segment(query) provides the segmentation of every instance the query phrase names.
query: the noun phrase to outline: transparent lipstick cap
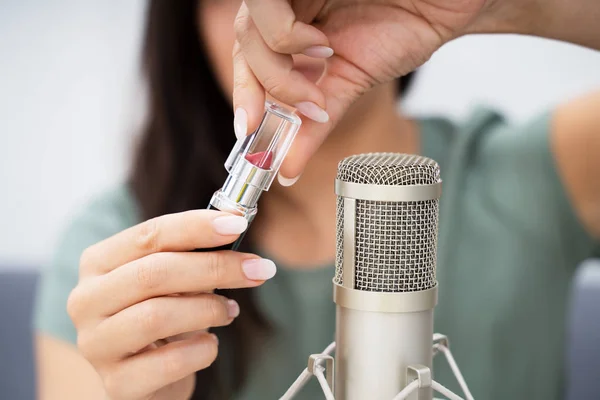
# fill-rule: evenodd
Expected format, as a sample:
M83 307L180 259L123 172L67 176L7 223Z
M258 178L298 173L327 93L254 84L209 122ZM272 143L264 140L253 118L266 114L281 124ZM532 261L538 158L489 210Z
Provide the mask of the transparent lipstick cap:
M244 179L248 184L266 192L270 187L292 143L301 125L301 120L297 115L277 104L267 101L265 105L265 112L262 120L256 131L247 137L237 141L225 163L225 167L229 174L239 179Z

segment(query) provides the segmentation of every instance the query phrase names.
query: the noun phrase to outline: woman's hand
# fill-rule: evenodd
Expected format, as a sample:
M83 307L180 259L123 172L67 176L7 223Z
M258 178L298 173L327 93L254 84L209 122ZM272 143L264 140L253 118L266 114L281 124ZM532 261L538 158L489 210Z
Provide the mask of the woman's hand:
M470 33L517 33L561 40L600 50L598 23L600 15L600 0L590 0L418 0L245 0L238 13L235 24L237 39L234 49L234 86L233 101L236 114L236 133L252 132L258 125L262 116L265 93L284 103L295 107L310 120L306 120L281 170L283 177L296 178L333 127L352 103L366 91L378 84L400 77L420 66L442 45L452 39ZM298 54L327 59L325 73L318 82L313 82L294 68L292 56Z
M234 49L234 94L233 99L238 125L248 120L248 133L255 129L262 117L265 92L282 102L293 106L313 121L306 121L281 171L283 176L292 178L300 174L306 163L322 142L332 127L359 96L374 86L404 75L421 65L444 43L461 34L491 0L300 0L291 2L287 0L245 0L240 9L235 24L237 39ZM292 54L302 54L314 57L327 58L326 71L319 81L314 83L293 68Z
M207 332L208 328L228 325L239 315L239 307L236 302L212 293L213 289L256 287L275 274L275 266L271 261L232 251L204 252L190 252L198 248L212 248L233 242L248 227L244 218L216 211L202 210L162 216L128 229L87 249L81 259L79 284L72 292L68 302L68 311L78 332L78 346L82 354L93 366L102 378L107 393L111 400L128 399L176 400L188 399L194 389L194 373L211 365L218 353L218 340L214 335Z

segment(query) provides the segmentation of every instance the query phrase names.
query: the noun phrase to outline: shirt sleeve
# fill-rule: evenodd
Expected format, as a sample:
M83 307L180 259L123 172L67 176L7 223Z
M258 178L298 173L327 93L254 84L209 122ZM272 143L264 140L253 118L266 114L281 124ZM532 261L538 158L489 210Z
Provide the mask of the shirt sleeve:
M76 343L76 331L66 309L67 300L71 291L78 283L79 260L82 253L89 246L113 235L135 224L137 219L133 199L129 191L125 186L104 194L93 201L73 218L61 238L51 262L41 271L33 317L33 325L36 330L68 342Z
M496 116L480 117L474 119L474 124L468 130L465 140L464 162L473 164L465 170L471 171L468 178L474 181L468 183L478 187L477 195L489 197L481 202L488 205L490 211L506 219L500 218L522 230L533 244L537 239L559 244L564 247L561 253L567 255L570 260L582 261L594 254L599 245L585 229L576 215L565 188L558 173L556 162L550 146L550 135L553 112L546 112L521 125L513 125Z

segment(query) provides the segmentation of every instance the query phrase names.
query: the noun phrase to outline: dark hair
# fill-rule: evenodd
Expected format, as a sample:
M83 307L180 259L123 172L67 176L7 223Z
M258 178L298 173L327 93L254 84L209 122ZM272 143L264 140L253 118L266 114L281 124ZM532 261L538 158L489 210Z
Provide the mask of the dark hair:
M233 112L214 75L198 34L197 17L198 0L179 0L175 1L153 0L149 2L143 53L143 68L148 87L148 116L134 162L130 185L141 209L141 218L147 219L164 214L206 207L214 191L220 187L227 176L222 164L236 141L232 126ZM197 388L193 400L231 397L229 390L238 390L243 383L251 349L254 343L269 332L268 322L261 316L249 289L221 290L224 296L235 299L244 311L231 325L218 332L221 343L226 342L233 369L231 376L223 377L217 374L219 360L209 368L197 373ZM252 239L250 235L239 251L250 251ZM411 79L408 75L399 81L403 91ZM225 378L232 383L225 386Z

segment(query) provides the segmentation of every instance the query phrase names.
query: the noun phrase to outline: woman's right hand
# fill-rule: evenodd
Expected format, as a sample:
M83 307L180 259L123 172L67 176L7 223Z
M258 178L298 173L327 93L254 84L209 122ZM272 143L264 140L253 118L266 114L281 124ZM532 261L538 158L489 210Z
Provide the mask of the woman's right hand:
M236 302L212 293L214 289L255 287L274 276L276 269L274 263L256 256L232 251L191 252L199 248L213 248L231 243L247 228L247 221L242 217L211 210L198 210L157 217L119 233L86 249L81 257L79 282L70 295L67 309L78 332L78 348L102 378L107 394L111 400L137 400L188 399L195 387L195 372L211 365L218 353L218 341L215 335L208 333L208 328L228 325L239 315L239 307Z
M252 133L258 126L263 116L265 93L287 105L296 107L306 118L280 170L286 181L295 182L308 162L354 101L374 87L402 76L422 65L444 44L453 39L471 33L518 33L552 38L600 49L598 18L600 14L600 1L596 0L378 0L244 0L235 19L236 41L233 53L234 76L233 107L236 117L234 124L240 134ZM293 57L300 54L327 59L324 75L316 83L296 70Z
M497 0L297 0L244 0L235 19L236 42L233 49L234 82L233 95L234 123L239 135L252 133L263 119L265 94L281 102L294 107L306 117L280 170L282 176L294 182L335 125L358 98L374 87L402 76L420 66L446 42L465 33ZM293 57L302 54L327 60L323 75L316 82L298 71Z

